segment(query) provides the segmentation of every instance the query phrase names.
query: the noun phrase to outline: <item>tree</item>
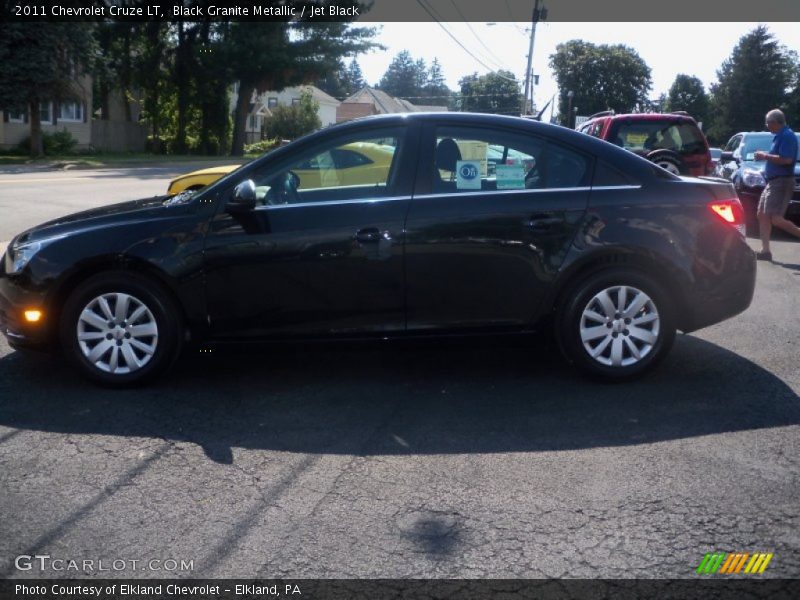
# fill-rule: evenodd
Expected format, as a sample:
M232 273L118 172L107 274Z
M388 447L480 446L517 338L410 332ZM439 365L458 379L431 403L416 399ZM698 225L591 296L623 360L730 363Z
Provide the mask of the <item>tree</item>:
M65 99L77 92L77 76L91 71L96 46L92 24L83 22L11 22L3 24L3 32L0 36L0 106L7 110L27 110L29 115L31 156L42 156L44 152L41 125L40 104L45 101Z
M321 127L321 121L318 115L319 103L313 97L310 91L304 89L298 103L290 106L280 105L272 109L272 116L264 123L264 130L267 138L276 139L294 139L311 132Z
M640 56L632 49L623 45L597 45L579 40L573 40L557 45L555 53L551 55L549 63L554 72L559 89L559 112L563 115L568 113L568 92L574 92L572 106L579 106L579 112L586 115L605 110L612 109L619 113L632 112L636 106L645 106L651 86L651 70Z
M423 95L432 100L433 104L439 104L444 105L448 104L449 98L452 93L445 83L445 78L438 58L435 57L428 72L426 83L423 90Z
M423 88L427 79L427 69L423 59L414 61L409 52L405 50L399 53L392 61L377 87L393 97L414 98L421 96L423 92Z
M713 98L713 122L709 132L711 136L719 140L726 140L737 131L764 130L764 116L768 110L778 107L785 107L790 99L789 90L797 79L796 57L777 41L763 24L741 37L729 58L725 60L717 72L718 82L711 86Z
M360 66L355 58L353 58L345 71L344 85L346 89L346 95L349 96L362 89L366 84Z
M512 72L500 70L480 76L476 73L462 78L459 82L461 93L461 110L467 112L479 112L501 114L519 114L522 95L520 91L520 85Z
M234 114L234 124L231 154L237 156L243 155L245 126L253 93L271 90L279 91L289 86L315 81L337 67L341 57L368 50L376 45L371 41L375 33L374 28L355 28L344 22L265 22L261 23L237 22L231 24L225 46L227 63L231 66L232 79L239 82L239 92Z
M707 120L709 112L709 98L700 79L695 77L684 74L678 74L667 95L665 106L665 110L670 111L675 111L679 110L688 112L693 118L699 122L703 122L707 124Z

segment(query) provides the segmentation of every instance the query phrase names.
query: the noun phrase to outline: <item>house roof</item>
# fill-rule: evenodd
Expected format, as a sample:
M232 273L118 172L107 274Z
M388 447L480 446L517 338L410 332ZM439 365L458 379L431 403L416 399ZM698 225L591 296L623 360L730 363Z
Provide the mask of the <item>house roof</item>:
M369 103L374 105L377 110L377 114L386 114L408 112L429 112L434 111L439 112L448 110L446 106L434 106L428 105L424 106L416 105L407 100L393 97L381 90L366 86L344 100L342 104L359 103Z
M367 102L342 102L337 108L336 119L337 123L368 116L373 115L378 113L374 104Z
M299 86L298 89L301 90L310 90L314 99L321 103L334 105L337 106L342 103L341 102L317 87L312 85L308 85L304 86Z

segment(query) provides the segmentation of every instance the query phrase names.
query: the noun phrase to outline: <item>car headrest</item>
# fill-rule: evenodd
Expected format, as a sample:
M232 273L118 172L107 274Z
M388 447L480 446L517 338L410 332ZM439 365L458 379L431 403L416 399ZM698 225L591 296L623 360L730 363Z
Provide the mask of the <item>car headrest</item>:
M455 172L457 163L461 158L460 150L456 142L450 138L445 138L438 142L436 150L436 165L437 169Z

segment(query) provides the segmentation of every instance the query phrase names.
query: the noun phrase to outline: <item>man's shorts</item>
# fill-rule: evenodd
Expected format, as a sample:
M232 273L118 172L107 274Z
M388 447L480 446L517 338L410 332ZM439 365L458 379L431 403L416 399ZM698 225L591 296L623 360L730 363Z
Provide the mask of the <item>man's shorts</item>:
M786 212L793 193L795 184L794 177L789 176L787 177L777 177L768 181L766 186L761 195L757 210L757 214L762 214L783 216Z

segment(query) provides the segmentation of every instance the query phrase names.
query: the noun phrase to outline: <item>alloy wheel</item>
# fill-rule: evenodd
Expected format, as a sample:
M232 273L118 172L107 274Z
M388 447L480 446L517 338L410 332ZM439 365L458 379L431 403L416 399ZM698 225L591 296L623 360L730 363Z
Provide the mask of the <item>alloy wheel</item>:
M153 313L146 304L134 296L124 293L106 293L92 299L80 313L76 332L79 347L84 357L95 367L101 371L116 375L130 374L139 370L149 363L156 351L158 343L158 326Z
M583 310L580 321L580 336L584 348L592 359L605 366L626 367L638 363L650 353L658 340L660 331L660 317L655 303L646 293L634 287L621 285L606 288L594 295Z

